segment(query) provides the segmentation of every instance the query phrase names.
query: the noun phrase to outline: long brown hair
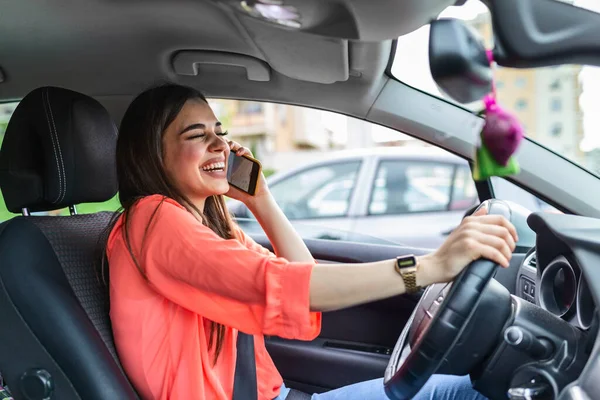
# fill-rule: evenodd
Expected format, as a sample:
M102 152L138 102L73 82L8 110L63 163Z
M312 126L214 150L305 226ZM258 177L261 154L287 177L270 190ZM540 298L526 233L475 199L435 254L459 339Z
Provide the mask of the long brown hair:
M158 194L175 200L193 214L201 217L201 222L225 239L233 239L232 222L222 195L212 196L206 199L204 210L200 210L182 193L176 188L167 175L164 168L162 139L167 128L176 118L186 102L192 100L207 102L202 93L192 88L173 84L166 84L149 89L135 98L124 115L119 130L116 153L119 198L122 208L114 217L104 237L107 241L108 235L121 215L123 219L123 234L125 243L136 266L144 278L148 278L134 253L129 236L129 226L135 204L144 197ZM209 350L215 346L214 359L215 364L222 349L225 327L221 324L211 321L209 344ZM145 232L146 234L163 202L160 202L151 217ZM102 274L105 278L108 264L106 254L103 254Z

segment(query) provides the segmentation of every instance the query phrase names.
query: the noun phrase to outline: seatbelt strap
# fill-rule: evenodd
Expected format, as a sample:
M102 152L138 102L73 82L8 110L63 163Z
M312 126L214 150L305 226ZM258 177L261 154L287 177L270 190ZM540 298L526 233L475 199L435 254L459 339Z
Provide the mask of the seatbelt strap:
M254 344L254 340L253 336L238 331L237 344L236 342L237 352L234 382L234 387L232 400L258 400L257 386L256 367Z
M309 400L313 397L311 395L306 393L291 389L287 396L286 396L285 400Z

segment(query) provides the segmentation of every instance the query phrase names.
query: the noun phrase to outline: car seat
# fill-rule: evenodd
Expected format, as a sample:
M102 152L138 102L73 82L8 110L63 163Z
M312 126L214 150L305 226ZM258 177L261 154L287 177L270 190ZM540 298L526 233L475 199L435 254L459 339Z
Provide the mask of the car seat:
M34 216L29 213L70 208L75 215L74 204L106 201L114 196L117 190L115 158L117 130L108 113L96 100L76 92L53 87L35 89L21 101L9 122L0 153L0 186L8 211L23 214L0 224L0 371L15 399L83 399L87 400L134 399L138 397L121 369L114 345L109 315L108 285L103 282L98 271L99 245L113 213L106 212L84 215L56 216Z

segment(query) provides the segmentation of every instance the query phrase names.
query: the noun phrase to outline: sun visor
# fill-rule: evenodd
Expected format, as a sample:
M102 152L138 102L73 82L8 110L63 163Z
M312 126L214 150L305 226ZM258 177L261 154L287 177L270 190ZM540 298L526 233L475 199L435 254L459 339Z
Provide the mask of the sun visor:
M349 64L348 41L343 39L325 37L294 31L279 28L265 22L242 16L240 20L253 41L264 56L271 68L284 75L294 79L318 83L327 84L348 80L349 74Z

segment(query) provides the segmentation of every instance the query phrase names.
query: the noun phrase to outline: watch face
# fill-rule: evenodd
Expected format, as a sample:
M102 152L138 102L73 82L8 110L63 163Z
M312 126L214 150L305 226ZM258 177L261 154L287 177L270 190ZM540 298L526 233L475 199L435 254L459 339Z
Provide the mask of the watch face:
M399 257L397 260L398 267L402 269L416 266L416 260L414 256L407 256L403 257Z

